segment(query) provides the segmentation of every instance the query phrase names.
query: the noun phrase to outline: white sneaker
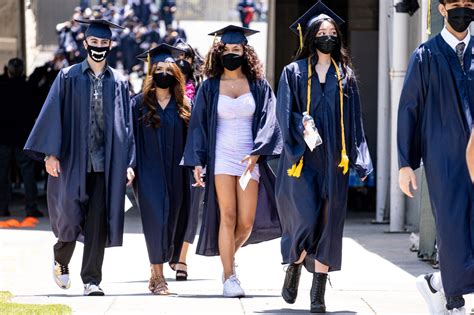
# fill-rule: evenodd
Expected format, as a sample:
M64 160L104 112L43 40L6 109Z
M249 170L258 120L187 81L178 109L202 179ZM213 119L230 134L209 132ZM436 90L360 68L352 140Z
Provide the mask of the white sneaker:
M418 290L424 299L428 307L430 315L447 315L448 311L446 308L446 298L442 290L438 291L431 285L431 279L433 276L433 274L428 274L424 275L421 275L416 278L416 285Z
M65 289L69 289L71 284L69 273L68 265L63 265L59 264L56 260L53 263L53 277L56 283L60 288Z
M84 296L104 296L104 292L103 291L99 286L99 285L93 283L89 283L84 285Z
M241 286L240 287L240 282L235 275L232 275L231 277L227 279L224 283L223 294L224 297L232 297L230 298L239 297L244 297L245 293Z
M466 314L466 310L465 307L462 307L458 309L456 308L452 310L449 310L448 313L450 315L464 315Z

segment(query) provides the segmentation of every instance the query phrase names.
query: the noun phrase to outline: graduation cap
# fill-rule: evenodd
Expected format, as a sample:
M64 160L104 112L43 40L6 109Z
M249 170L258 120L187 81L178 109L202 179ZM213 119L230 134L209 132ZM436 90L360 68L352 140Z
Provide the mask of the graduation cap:
M226 44L242 44L244 45L248 43L247 37L259 33L259 31L251 29L233 25L229 25L208 35L216 37L219 36L221 37L220 41Z
M322 1L319 1L314 5L300 17L289 27L294 33L300 37L300 51L303 46L303 34L306 33L307 29L316 22L323 20L331 19L335 21L338 25L342 25L345 21L325 5Z
M138 55L136 58L140 60L148 63L148 72L151 68L150 65L161 62L168 62L175 63L175 56L182 53L185 53L185 51L181 49L177 48L165 43L163 43Z
M185 55L188 55L194 59L196 56L197 55L193 47L182 39L183 38L178 38L175 43L174 46L175 48L180 49L184 51Z
M111 29L125 29L118 25L103 19L95 19L83 20L75 19L76 22L89 25L85 33L85 37L93 36L98 38L107 39L111 40L112 34Z

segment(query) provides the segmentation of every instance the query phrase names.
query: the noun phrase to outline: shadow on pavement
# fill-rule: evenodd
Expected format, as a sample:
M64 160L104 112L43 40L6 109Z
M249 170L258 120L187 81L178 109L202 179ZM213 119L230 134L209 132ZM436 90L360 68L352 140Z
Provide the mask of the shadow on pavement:
M293 309L283 308L285 309L277 309L260 311L256 311L255 313L260 314L309 314L311 313L307 310ZM357 314L356 312L343 310L345 311L327 312L323 314L343 315L348 315Z
M358 213L350 212L346 221L344 231L344 237L353 239L367 250L378 255L412 275L415 276L426 273L433 272L433 268L428 264L419 260L416 253L410 251L411 244L409 240L410 233L387 233L390 226L386 225L370 224L374 218L374 213Z

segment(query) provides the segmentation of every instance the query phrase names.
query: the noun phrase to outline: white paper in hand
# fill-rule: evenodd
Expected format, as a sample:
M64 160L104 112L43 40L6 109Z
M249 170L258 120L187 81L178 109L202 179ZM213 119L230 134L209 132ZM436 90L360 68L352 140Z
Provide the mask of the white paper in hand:
M246 172L244 172L244 174L240 177L239 182L240 186L244 192L251 178L251 172L249 171Z
M133 206L132 202L130 200L127 195L125 195L124 206L125 204L124 208L125 212L129 211L129 210L134 207Z
M316 131L308 124L309 125L305 128L305 132L304 139L310 150L313 151L316 147L318 143L318 138L320 138L319 133Z

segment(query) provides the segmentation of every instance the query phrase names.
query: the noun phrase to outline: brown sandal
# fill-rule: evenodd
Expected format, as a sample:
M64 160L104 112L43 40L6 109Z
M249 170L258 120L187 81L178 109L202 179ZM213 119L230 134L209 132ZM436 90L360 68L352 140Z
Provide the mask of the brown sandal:
M160 276L157 276L153 278L155 286L153 291L152 292L153 294L158 295L169 295L169 291L168 288L167 283L164 278Z

